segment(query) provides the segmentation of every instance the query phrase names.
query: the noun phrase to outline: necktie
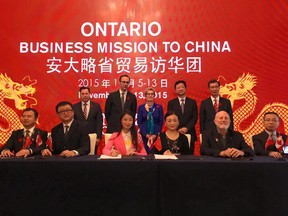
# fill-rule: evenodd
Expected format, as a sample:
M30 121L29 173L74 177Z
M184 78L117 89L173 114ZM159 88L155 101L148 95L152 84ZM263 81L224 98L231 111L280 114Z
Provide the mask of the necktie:
M65 137L67 136L69 129L69 125L65 125L65 129L64 133Z
M84 103L84 107L83 111L85 119L87 119L88 115L87 110L87 103Z
M276 134L272 133L271 132L271 137L274 143L276 143L276 138L277 140Z
M126 94L122 92L121 95L121 102L122 112L124 109L124 105L125 103L124 98L124 94Z
M219 106L219 105L216 98L214 100L214 107L216 114L218 112Z
M184 108L185 104L184 101L185 101L182 97L181 101L181 105L180 103L182 114L184 114Z
M30 135L30 131L28 130L26 130L25 133L25 142L23 146L23 150L24 149L28 148L31 144L32 143Z

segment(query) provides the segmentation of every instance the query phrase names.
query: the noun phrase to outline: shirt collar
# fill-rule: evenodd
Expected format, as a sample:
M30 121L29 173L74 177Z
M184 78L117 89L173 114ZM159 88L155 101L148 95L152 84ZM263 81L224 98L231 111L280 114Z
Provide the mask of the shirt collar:
M81 101L82 106L84 106L85 102L86 103L88 107L90 104L90 100L89 100L86 102Z
M180 100L184 99L184 103L186 100L186 96L182 98L178 97L179 102L181 103L182 101Z
M265 129L266 133L269 135L274 135L272 134L276 135L277 135L277 134L276 130L272 132L268 131Z
M33 134L35 128L35 124L33 127L29 129L23 128L24 130L24 136L27 130L28 130L30 135Z
M217 102L221 101L220 100L220 96L216 97ZM215 98L211 96L210 99L211 97L212 102L214 102Z
M72 123L74 119L72 119L68 124L64 124L63 122L63 126L65 129L65 125L68 125L70 129Z

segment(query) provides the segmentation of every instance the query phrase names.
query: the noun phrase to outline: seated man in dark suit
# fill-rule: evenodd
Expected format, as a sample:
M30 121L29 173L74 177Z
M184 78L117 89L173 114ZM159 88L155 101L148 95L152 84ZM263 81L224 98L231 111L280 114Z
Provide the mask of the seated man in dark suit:
M53 154L59 154L64 157L71 157L88 154L90 150L90 139L88 134L87 125L84 123L74 119L74 112L72 108L72 103L65 101L61 101L63 102L58 103L56 107L56 111L59 118L62 122L53 128L51 132L52 142L52 150ZM42 151L42 156L52 156L51 152L48 148Z
M229 114L225 111L219 111L215 116L214 122L216 126L205 131L204 131L202 139L202 144L200 150L201 155L216 156L222 157L235 158L245 156L254 156L255 154L253 150L248 146L244 139L242 133L229 129L230 122L230 118Z
M279 125L279 116L277 113L273 112L268 112L264 114L263 123L264 127L264 131L252 137L255 152L257 155L261 155L270 156L276 158L282 158L283 145L287 142L287 135L286 135L276 131Z
M1 157L9 157L13 156L20 157L27 157L27 156L40 154L42 150L46 147L47 132L35 127L38 117L38 113L35 109L31 108L27 108L23 110L21 117L21 122L24 128L19 130L13 131L10 137L6 143L1 149Z

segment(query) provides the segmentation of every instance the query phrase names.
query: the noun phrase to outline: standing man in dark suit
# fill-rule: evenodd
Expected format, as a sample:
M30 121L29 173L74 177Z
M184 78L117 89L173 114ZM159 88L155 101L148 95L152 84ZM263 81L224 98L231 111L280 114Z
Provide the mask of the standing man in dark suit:
M95 133L97 134L96 145L95 151L97 152L97 148L101 140L102 136L103 119L102 112L101 108L99 104L90 100L90 88L88 87L81 87L79 91L81 99L81 102L79 102L73 105L74 115L74 119L78 120L87 124L88 132L89 133Z
M21 117L21 122L23 126L23 129L13 131L11 135L5 145L1 148L0 153L1 151L1 157L9 157L13 156L20 157L27 157L27 156L40 154L43 149L46 148L47 132L36 127L36 123L38 118L38 113L35 109L31 108L27 108L23 110Z
M202 155L221 157L236 158L246 156L254 156L255 154L254 152L248 145L245 141L243 135L239 132L229 129L230 121L231 123L229 114L225 111L220 111L216 113L214 121L215 125L208 129L203 132L202 139L202 143L200 149L201 156Z
M194 154L194 142L197 141L195 126L197 122L198 118L198 110L196 101L186 96L186 82L182 80L177 80L174 85L174 88L178 96L177 98L173 99L168 102L167 111L173 111L179 118L179 125L178 129L179 133L184 134L190 134L191 136L190 148L189 152L190 154Z
M255 153L258 155L270 156L276 158L282 158L283 146L283 145L287 144L287 135L281 133L277 131L277 127L278 128L280 123L280 119L278 114L274 112L267 112L264 114L263 121L264 131L252 137Z
M215 114L220 111L225 111L229 114L231 123L230 125L230 129L234 130L233 117L232 108L230 100L226 99L227 98L220 97L219 93L220 87L220 82L215 79L208 81L208 88L211 94L212 95L208 98L202 101L200 107L200 132L202 135L204 131L208 129L212 128L215 126L214 122Z
M53 128L51 132L52 142L52 150L53 154L59 154L63 157L71 157L88 154L90 150L90 139L88 133L87 125L84 123L74 119L74 113L71 102L63 101L56 105L56 111L59 118L62 122ZM42 156L52 156L51 152L48 148L42 151Z
M119 79L120 89L114 92L110 93L106 101L105 108L105 115L107 123L107 128L106 132L111 133L116 132L121 130L120 117L123 111L125 110L129 110L133 113L133 117L135 117L136 113L137 105L137 101L135 95L128 91L128 87L130 82L130 78L129 76L125 74L126 75L121 75Z

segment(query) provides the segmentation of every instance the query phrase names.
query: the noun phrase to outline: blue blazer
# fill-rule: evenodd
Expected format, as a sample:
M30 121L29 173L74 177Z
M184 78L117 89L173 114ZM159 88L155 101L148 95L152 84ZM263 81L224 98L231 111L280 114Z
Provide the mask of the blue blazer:
M145 104L143 104L138 107L137 123L140 130L141 135L145 137L149 132L148 133L147 121L147 117L148 113L146 109L145 108ZM152 114L154 122L154 134L157 135L161 132L163 124L163 109L162 105L154 103L154 110Z

